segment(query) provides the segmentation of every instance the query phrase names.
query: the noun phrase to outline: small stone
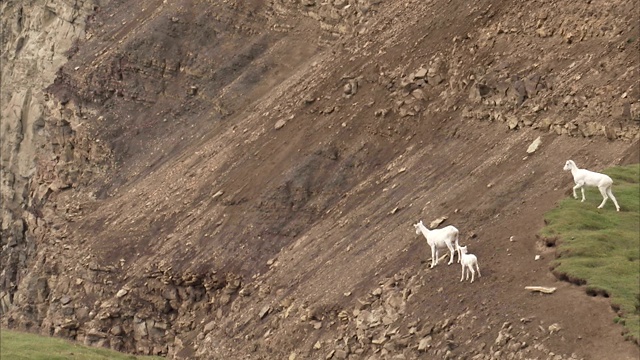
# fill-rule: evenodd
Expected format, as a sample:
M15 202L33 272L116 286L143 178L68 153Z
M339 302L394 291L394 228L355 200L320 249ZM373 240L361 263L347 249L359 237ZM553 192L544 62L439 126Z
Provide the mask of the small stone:
M428 337L421 339L418 346L418 351L426 351L426 349L430 347L430 345L431 339Z
M440 225L449 218L446 216L442 216L432 221L429 225L430 228L433 229Z
M534 260L536 260L536 261L540 259L542 257L539 255L535 255Z
M258 313L260 319L262 319L271 311L270 306L266 305L268 306L265 306L260 310L259 315Z
M219 191L215 193L212 197L212 199L214 199L223 195L225 193L221 190L219 190Z
M552 334L556 332L559 332L561 329L560 325L556 323L554 323L548 327L549 332Z
M116 294L116 297L119 298L121 298L128 294L128 290L123 288L124 289L120 289Z
M527 149L527 153L530 154L534 153L539 147L541 143L541 138L539 135L530 145Z
M416 89L411 92L411 94L412 96L417 99L420 100L424 99L424 94L422 90L420 89Z
M247 297L251 295L251 290L245 287L245 288L240 289L238 293L242 296Z
M204 332L207 333L208 333L214 329L215 329L216 323L215 321L210 321L212 322L207 323L204 328Z
M610 126L605 126L604 129L605 136L610 140L614 140L618 137L614 128Z
M115 325L115 326L111 328L110 333L115 336L119 336L123 334L123 330L120 325Z
M277 130L281 129L286 123L286 121L282 119L279 119L274 126L274 129Z
M334 358L337 359L347 359L348 355L347 351L346 351L342 349L337 349L336 351L335 349Z
M414 75L414 78L417 79L421 79L426 77L428 70L424 68L419 68Z

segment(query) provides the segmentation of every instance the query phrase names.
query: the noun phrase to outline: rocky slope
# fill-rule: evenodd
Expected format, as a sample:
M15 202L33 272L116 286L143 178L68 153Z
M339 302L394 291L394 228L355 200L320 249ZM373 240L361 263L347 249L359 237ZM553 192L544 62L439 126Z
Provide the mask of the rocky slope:
M607 299L587 297L581 288L554 280L547 265L554 252L536 237L544 212L567 193L572 179L560 170L567 157L588 168L639 162L638 17L631 1L599 2L540 1L518 2L346 1L192 1L124 0L72 2L3 2L2 162L2 325L70 338L92 345L175 358L353 358L408 359L422 357L485 359L570 358L638 358L638 345L624 340ZM421 218L428 222L442 216L461 230L461 242L479 257L483 277L472 284L458 282L459 265L428 267L429 250L411 225ZM545 297L522 290L525 285L556 285L560 290ZM537 137L542 143L534 152L526 150Z

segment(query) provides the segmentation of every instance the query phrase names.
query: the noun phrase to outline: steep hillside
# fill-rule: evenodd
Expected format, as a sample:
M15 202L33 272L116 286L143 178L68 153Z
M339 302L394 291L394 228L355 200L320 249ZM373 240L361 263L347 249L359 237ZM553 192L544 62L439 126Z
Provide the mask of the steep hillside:
M82 3L55 1L43 5L28 1L3 3L3 18L20 23L37 13L18 9L42 9L52 19L64 19L64 8L85 19L77 41L62 51L68 59L54 80L39 79L34 87L41 90L39 131L25 158L33 163L20 179L25 196L2 209L2 326L72 338L88 344L136 353L166 355L173 358L336 358L405 359L419 358L517 359L534 358L567 359L638 358L638 344L625 340L607 298L588 297L581 287L557 281L548 270L555 251L536 238L545 212L569 193L573 181L561 167L568 158L589 169L639 162L638 13L631 1L595 1L465 2L338 0L330 2L304 1L105 0ZM412 225L421 219L428 223L442 216L461 231L460 242L479 257L482 277L472 284L459 282L460 266L444 261L429 269L430 250ZM21 59L20 29L10 29L2 59ZM3 197L18 185L5 181L5 168L17 174L11 159L3 157ZM523 290L526 285L556 286L557 293L544 295ZM526 151L538 136L542 144L534 151ZM6 93L16 91L3 84L3 113Z

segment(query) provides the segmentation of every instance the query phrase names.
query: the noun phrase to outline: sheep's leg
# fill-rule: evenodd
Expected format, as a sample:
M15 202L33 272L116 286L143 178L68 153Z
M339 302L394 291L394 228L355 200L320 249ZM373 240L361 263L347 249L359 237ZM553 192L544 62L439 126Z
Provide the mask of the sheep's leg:
M576 199L578 199L578 194L577 196L576 190L580 189L583 186L579 183L575 183L577 184L573 187L573 197Z
M478 264L476 261L476 267L479 277L481 277L481 275Z
M472 265L471 266L470 264L469 269L471 273L471 283L475 282L474 281L474 278L475 272Z
M452 264L454 259L455 251L453 247L454 246L450 246L449 248L450 252L450 259L448 263L448 265L451 265Z
M617 211L620 211L620 208L615 197L614 196L612 192L611 187L610 187L608 188L607 189L607 193L608 195L614 203L616 207Z
M436 265L437 265L438 258L437 255L437 250L436 248L432 246L431 249L432 256L432 260L430 268L432 268Z
M602 187L598 187L598 188L600 192L603 197L603 201L602 202L598 207L599 208L603 208L608 198L607 191L606 193L606 188Z
M587 199L585 197L584 186L580 188L582 194L582 198L581 202L583 202Z
M461 283L464 280L465 268L464 264L463 266L462 264L462 273L460 281Z

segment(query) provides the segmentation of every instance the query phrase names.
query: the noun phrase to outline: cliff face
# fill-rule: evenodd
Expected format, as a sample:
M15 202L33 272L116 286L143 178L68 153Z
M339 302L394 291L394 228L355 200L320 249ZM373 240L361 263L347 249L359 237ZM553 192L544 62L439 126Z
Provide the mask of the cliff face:
M582 291L564 283L550 301L521 292L524 286L554 282L545 263L534 261L534 254L554 257L535 237L545 212L570 189L570 177L560 168L571 157L581 166L594 169L639 161L638 28L632 2L479 2L283 1L9 1L3 3L2 86L2 266L0 294L3 325L71 338L91 345L178 358L415 358L424 355L441 358L604 358L614 350L623 358L636 358L638 346L622 340L608 304L587 298ZM484 277L472 287L458 283L459 266L427 269L428 249L411 225L422 218L426 223L441 216L461 230L461 242L479 257ZM532 154L525 151L538 136L543 143ZM511 235L519 241L505 246Z
M1 297L2 311L6 312L13 302L13 295L19 286L21 278L28 273L28 263L36 248L36 242L33 235L38 227L41 234L43 222L36 219L38 205L47 199L48 186L66 186L56 179L59 171L69 159L61 158L63 151L51 152L52 147L69 145L68 137L72 133L68 121L61 117L53 119L51 113L56 111L54 103L43 90L54 81L56 74L67 60L70 49L83 37L87 16L94 12L94 1L6 1L1 5L2 21L2 90L0 99L2 112L0 123L2 140L0 173L2 178L1 196L2 202L2 288ZM39 184L38 180L47 172L55 178L45 184ZM67 153L74 151L67 148Z

